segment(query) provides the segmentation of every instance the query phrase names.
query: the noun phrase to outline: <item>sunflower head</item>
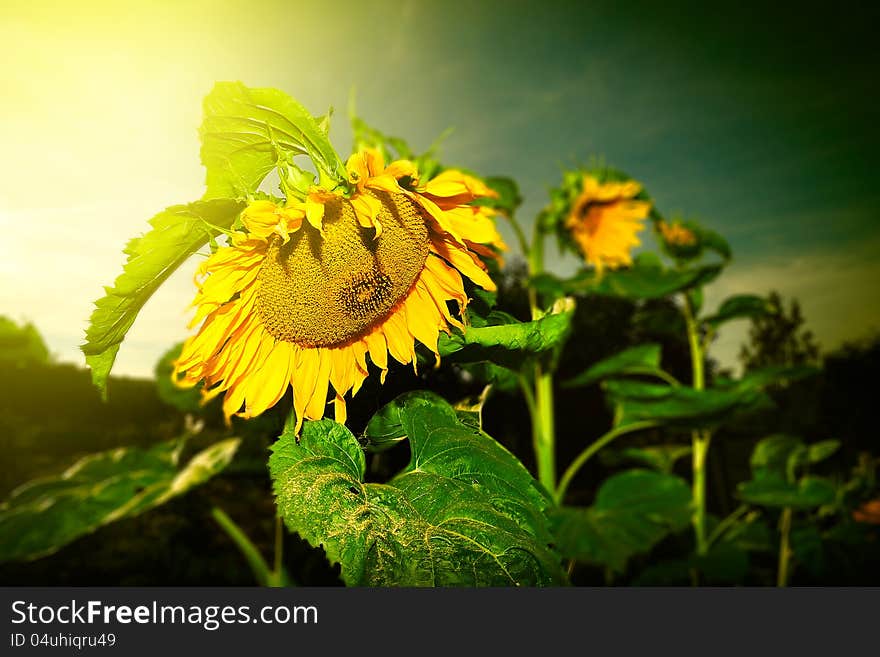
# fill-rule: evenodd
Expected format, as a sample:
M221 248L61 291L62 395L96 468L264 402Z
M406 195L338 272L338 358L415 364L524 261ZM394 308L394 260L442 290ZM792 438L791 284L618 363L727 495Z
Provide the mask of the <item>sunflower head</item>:
M692 260L700 256L703 250L704 246L702 237L703 233L697 225L690 222L685 222L680 219L673 219L669 221L659 218L655 223L655 231L663 251L672 258L681 262Z
M597 172L570 172L566 174L562 187L553 191L553 202L549 211L550 221L556 228L562 245L571 247L599 272L607 268L612 269L632 264L631 251L641 243L637 235L644 227L643 222L651 212L651 205L640 184L616 172L604 170Z
M175 380L187 387L203 382L206 399L223 394L224 415L252 417L275 405L291 387L298 429L304 418L318 419L324 416L329 397L334 402L337 421L346 421L346 394L355 394L373 369L383 381L388 370L388 355L403 364L416 364L415 343L420 342L436 354L439 333L461 325L459 313L468 305L462 275L485 289L495 289L482 258L495 258L504 247L487 208L472 203L494 193L479 180L452 169L422 183L414 163L402 159L387 166L379 150L357 152L347 162L347 180L332 190L324 185L310 187L305 194L282 201L254 200L242 212L239 230L198 268L195 325L199 330L186 342L175 364Z

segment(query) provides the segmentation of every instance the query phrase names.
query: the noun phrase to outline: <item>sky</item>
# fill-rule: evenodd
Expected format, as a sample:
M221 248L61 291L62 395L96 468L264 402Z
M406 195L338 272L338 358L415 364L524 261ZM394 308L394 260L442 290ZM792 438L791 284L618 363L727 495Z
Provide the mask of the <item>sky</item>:
M448 127L454 128L441 150L444 163L517 179L525 198L519 220L528 225L565 167L599 158L641 181L664 213L680 212L726 235L736 256L728 271L706 291L708 310L732 293L777 291L800 300L807 322L826 350L880 328L880 186L875 155L880 151L877 100L878 53L874 44L877 10L848 4L752 9L740 3L708 15L702 3L578 2L187 2L4 2L0 6L0 145L0 231L0 314L35 323L58 360L85 363L78 349L93 302L120 272L124 242L147 229L146 221L163 207L200 198L205 177L197 155L201 100L217 80L240 80L250 86L274 86L293 95L315 114L337 109L330 137L344 158L351 145L345 109L354 88L359 113L370 123L423 149ZM188 262L148 302L119 353L114 373L148 377L161 353L185 336L195 262ZM712 354L731 365L748 328L740 321L724 328ZM556 257L552 246L546 260L561 275L579 266L572 256ZM512 232L500 226L512 246Z

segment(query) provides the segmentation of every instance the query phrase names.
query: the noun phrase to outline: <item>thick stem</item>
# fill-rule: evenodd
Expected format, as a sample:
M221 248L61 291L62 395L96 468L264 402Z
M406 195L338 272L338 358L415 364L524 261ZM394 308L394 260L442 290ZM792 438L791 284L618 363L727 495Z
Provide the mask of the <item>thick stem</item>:
M692 467L693 473L692 494L694 509L692 523L694 528L698 556L706 554L709 546L706 534L706 460L712 435L707 431L692 431ZM686 323L692 368L692 385L695 390L703 390L705 385L704 356L699 334L698 325L690 298L685 293L683 310Z
M657 422L645 421L630 424L612 429L585 448L568 467L560 480L555 496L557 504L561 504L569 486L574 477L580 469L595 453L621 435L632 432L657 426Z
M261 586L272 586L275 578L267 563L258 549L240 527L220 508L214 507L211 512L214 519L235 544L245 558L251 569L257 582Z
M538 479L551 494L555 491L556 487L554 405L552 373L543 371L540 366L536 366L535 370L536 382L535 391L537 421L533 423L537 431L534 441Z
M554 405L552 369L545 371L540 365L536 365L534 371L534 386L533 404L529 405L532 412L533 441L538 479L551 494L555 493L556 485ZM536 218L531 248L528 253L530 276L535 276L543 271L544 234L541 228L541 216ZM530 287L529 296L532 320L540 319L541 314L535 290Z
M708 551L709 544L706 532L706 471L705 464L710 442L709 432L695 431L692 436L693 464L693 477L692 492L694 507L693 521L698 555L705 555Z
M503 215L508 221L514 231L519 246L522 252L524 258L528 259L530 256L530 252L529 245L524 232L518 221L516 219L513 213Z
M788 584L790 561L792 553L790 542L790 535L792 520L792 511L791 507L785 507L782 513L780 521L780 532L781 536L780 541L778 565L777 582L777 587L786 587Z
M276 514L275 532L274 555L274 562L273 569L274 573L278 574L282 572L283 564L284 530L281 516Z

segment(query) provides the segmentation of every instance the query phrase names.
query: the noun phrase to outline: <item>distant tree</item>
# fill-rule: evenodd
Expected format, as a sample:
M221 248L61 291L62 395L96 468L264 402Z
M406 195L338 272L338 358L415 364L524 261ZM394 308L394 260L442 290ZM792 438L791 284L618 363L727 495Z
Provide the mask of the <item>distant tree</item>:
M786 311L784 300L778 292L772 291L768 298L771 310L768 314L751 319L748 343L741 346L739 358L746 370L773 365L790 365L817 364L819 357L819 347L812 332L804 327L805 320L802 314L799 302L793 298Z
M26 323L20 326L12 320L4 316L0 316L0 367L7 367L20 368L36 364L45 364L50 360L49 351L42 337L32 323Z

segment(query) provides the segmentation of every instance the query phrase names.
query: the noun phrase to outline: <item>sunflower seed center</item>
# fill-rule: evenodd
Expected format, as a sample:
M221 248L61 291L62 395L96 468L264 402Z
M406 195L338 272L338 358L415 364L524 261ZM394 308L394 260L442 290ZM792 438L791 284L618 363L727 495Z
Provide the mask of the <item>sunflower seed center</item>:
M427 224L420 208L404 194L371 193L382 204L378 219L382 226L382 232L378 239L373 239L374 229L359 226L350 203L344 199L331 200L325 207L324 236L307 226L293 234L288 244L282 244L280 238L273 238L258 277L259 285L256 307L267 331L277 339L308 347L323 347L341 344L363 335L391 312L395 305L408 294L423 268L429 251Z

